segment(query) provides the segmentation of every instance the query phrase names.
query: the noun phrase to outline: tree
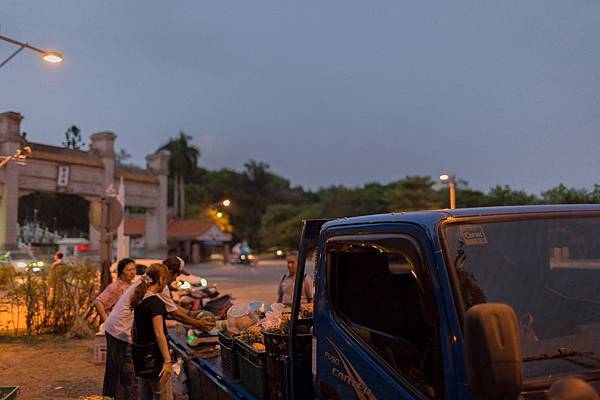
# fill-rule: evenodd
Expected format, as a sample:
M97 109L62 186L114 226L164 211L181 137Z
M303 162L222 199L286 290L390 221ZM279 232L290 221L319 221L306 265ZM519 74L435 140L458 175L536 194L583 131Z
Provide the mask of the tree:
M65 141L62 143L64 147L79 150L85 145L82 138L81 134L81 130L76 125L72 125L65 133Z
M196 146L189 143L192 137L180 131L179 136L171 139L157 150L157 152L166 151L170 154L169 165L169 174L173 181L173 201L174 209L179 218L185 218L185 183L197 168L198 161L200 157L200 149Z
M502 186L498 185L490 189L490 190L486 195L487 198L486 205L493 206L528 205L537 203L536 197L523 191L512 190L508 185Z
M440 205L433 187L435 183L430 176L407 176L407 177L391 185L390 190L385 194L391 211L409 211L433 209L439 208Z
M580 204L593 203L595 199L593 197L586 189L567 188L562 182L559 186L555 187L541 193L542 203L549 204Z
M269 206L263 216L259 232L262 248L277 247L283 247L289 249L293 249L297 248L299 242L303 219L312 218L316 218L322 215L322 211L318 204L314 204L302 206L287 204L278 204Z
M120 149L118 153L115 156L115 160L118 166L119 165L126 165L126 161L132 158L132 155L124 149Z

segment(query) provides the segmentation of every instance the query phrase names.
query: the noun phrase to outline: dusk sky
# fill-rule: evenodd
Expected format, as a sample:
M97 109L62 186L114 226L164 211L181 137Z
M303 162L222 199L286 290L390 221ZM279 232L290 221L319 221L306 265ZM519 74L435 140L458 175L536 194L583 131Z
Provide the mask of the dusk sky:
M415 174L436 176L448 171L469 182L472 188L486 190L499 183L536 193L559 184L589 188L600 181L600 1L490 1L424 2L331 0L273 1L162 1L0 0L0 33L44 49L61 51L66 56L62 65L47 65L33 52L23 52L0 70L0 111L17 111L24 115L23 127L31 141L60 144L69 125L78 124L87 138L91 133L110 129L119 135L116 149L125 148L141 166L145 156L183 129L202 150L201 166L241 169L248 159L269 162L272 171L290 179L292 184L313 188L332 184L359 185L372 181L387 182ZM16 47L0 41L0 60L9 55Z

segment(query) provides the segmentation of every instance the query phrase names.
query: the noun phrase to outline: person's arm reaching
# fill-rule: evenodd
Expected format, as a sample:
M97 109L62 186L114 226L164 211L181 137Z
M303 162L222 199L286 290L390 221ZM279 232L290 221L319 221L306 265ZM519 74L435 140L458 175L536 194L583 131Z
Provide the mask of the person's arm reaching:
M194 318L189 315L189 311L177 305L173 300L167 286L165 289L158 295L164 303L168 312L171 314L174 319L180 322L185 324L190 325L195 328L204 331L209 331L213 329L215 325L214 323L206 320L198 320Z
M167 340L164 333L164 324L162 315L155 315L152 319L153 328L157 344L160 350L164 362L159 376L161 384L165 384L168 380L171 374L172 370L172 362L168 346Z
M96 299L94 303L94 305L100 317L101 321L102 322L106 321L106 320L108 317L108 315L105 308L103 303L98 299Z
M177 310L171 311L171 315L178 321L182 323L190 325L197 329L207 332L213 329L216 323L203 319L197 320L189 315L189 311L177 305Z

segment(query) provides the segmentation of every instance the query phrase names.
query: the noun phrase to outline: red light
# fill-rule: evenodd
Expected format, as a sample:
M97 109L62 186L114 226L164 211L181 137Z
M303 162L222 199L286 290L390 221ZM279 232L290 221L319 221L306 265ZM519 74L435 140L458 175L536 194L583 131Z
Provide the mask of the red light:
M85 245L78 245L80 246L76 246L76 250L79 251L85 251L89 250L89 246Z

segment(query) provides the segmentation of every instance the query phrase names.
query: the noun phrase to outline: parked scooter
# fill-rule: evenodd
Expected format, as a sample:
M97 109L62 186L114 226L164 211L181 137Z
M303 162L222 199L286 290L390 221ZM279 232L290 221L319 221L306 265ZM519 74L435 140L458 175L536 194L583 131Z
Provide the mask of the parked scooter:
M177 293L178 300L180 306L188 310L192 313L198 313L202 311L208 311L214 314L217 319L225 318L228 309L232 306L231 296L227 294L221 296L215 285L209 286L193 285L186 281L181 281L174 289Z

